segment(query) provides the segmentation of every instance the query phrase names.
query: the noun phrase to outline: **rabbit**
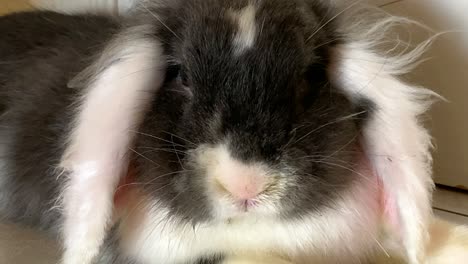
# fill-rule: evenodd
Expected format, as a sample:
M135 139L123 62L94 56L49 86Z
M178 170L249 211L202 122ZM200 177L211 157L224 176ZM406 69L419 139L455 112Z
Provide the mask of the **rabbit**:
M404 83L397 76L409 70L428 46L428 42L405 54L392 57L381 55L376 47L382 40L384 33L398 18L386 18L364 25L357 15L346 15L356 3L344 7L319 0L262 1L234 0L149 0L141 1L122 16L82 14L67 15L46 11L19 13L1 17L0 66L0 218L42 229L61 239L63 247L62 264L121 263L210 263L363 263L378 251L398 255L410 264L425 263L433 183L431 176L430 135L418 120L436 96L433 92Z

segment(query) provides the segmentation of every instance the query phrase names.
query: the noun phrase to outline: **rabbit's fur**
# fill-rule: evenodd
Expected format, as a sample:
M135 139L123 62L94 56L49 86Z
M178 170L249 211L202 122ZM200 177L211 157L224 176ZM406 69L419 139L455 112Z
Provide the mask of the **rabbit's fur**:
M262 256L272 255L296 263L359 263L384 250L398 255L408 263L422 263L427 259L426 246L429 240L430 198L433 185L431 178L430 137L417 118L429 107L433 93L404 83L396 76L408 71L430 42L406 54L393 57L382 57L375 47L383 37L383 32L399 18L379 20L363 25L358 16L344 15L351 6L341 9L324 1L304 0L287 1L199 0L177 1L142 1L121 17L101 15L64 15L48 12L15 14L0 18L0 27L6 36L0 43L0 87L0 167L0 215L7 219L43 228L64 238L63 264L113 263L230 263L261 262Z

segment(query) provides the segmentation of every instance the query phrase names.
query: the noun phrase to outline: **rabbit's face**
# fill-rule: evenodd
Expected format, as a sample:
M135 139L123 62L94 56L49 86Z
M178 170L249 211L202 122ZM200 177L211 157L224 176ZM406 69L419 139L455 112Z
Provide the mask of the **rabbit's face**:
M354 105L328 82L327 69L329 61L328 49L331 42L329 29L320 27L319 23L323 18L315 17L310 7L291 1L265 1L262 5L245 4L222 6L216 1L212 5L199 3L186 6L178 16L179 22L171 24L171 32L164 32L170 37L166 49L173 65L169 68L167 82L144 126L144 134L138 146L146 158L139 158L140 173L148 185L149 191L176 214L195 222L212 219L226 219L256 214L283 217L299 217L332 203L352 181L358 126L365 110ZM152 169L157 163L160 169Z

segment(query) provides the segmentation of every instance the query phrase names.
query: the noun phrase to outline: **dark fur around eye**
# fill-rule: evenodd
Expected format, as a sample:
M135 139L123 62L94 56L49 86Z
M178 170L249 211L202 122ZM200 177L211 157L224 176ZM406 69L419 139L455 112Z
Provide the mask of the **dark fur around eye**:
M190 86L189 81L189 79L187 74L183 67L182 67L179 73L179 76L183 85L187 87Z
M325 66L318 64L308 66L303 76L303 80L300 84L295 90L296 106L296 115L300 115L307 111L311 107L318 97L320 93L323 89L328 83Z
M182 85L188 87L190 86L189 83L187 74L182 65L178 64L172 64L167 67L165 81L166 84L178 78L180 79Z
M176 64L174 65L169 65L166 70L165 84L172 81L178 77L180 73L180 65Z

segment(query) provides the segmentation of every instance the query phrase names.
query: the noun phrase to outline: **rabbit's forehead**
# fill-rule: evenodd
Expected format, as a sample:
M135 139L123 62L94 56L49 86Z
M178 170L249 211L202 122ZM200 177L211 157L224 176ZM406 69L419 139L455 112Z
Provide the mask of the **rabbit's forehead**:
M259 58L274 58L274 61L298 59L304 59L305 47L304 38L306 23L294 5L282 8L274 4L263 5L248 3L242 6L227 6L215 8L201 8L191 12L190 18L186 22L183 34L184 41L183 48L186 59L198 59L198 62L204 61L200 57L217 61L230 61L238 63L241 57L257 57L256 63L260 63Z
M268 7L249 4L242 7L220 9L211 11L197 11L182 33L183 42L180 59L192 81L194 89L210 89L210 94L215 89L222 89L226 92L234 92L241 91L248 94L256 93L267 88L270 94L283 94L293 87L312 59L305 47L303 28L299 18L288 15L272 15L273 10Z

